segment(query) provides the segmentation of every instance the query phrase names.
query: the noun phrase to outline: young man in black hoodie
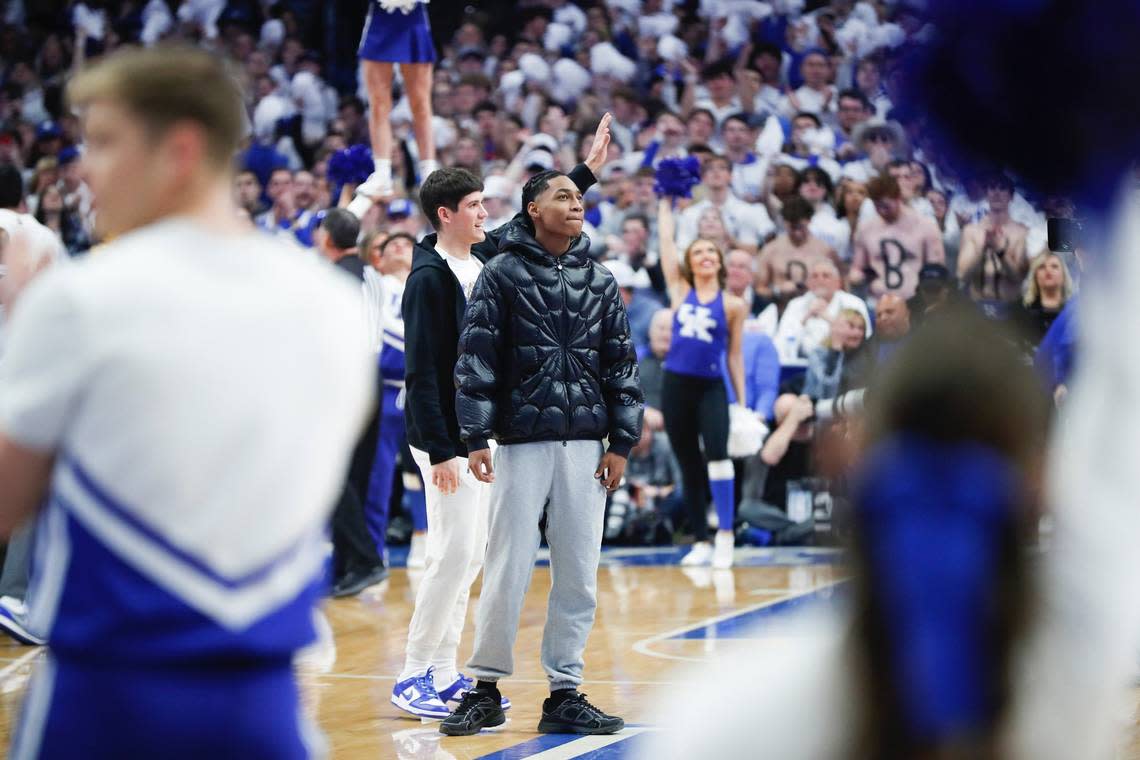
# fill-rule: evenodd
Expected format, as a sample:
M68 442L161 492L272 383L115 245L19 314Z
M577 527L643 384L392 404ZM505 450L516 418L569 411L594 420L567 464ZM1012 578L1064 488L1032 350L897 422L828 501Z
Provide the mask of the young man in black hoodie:
M404 294L406 421L408 443L425 482L428 517L426 571L419 590L409 630L405 666L393 690L391 701L403 710L422 717L446 717L449 702L457 702L474 683L457 672L455 658L466 613L469 588L483 564L488 524L488 488L467 470L467 448L460 437L455 410L454 372L458 354L457 346L468 297L487 259L496 253L503 228L486 234L482 226L488 216L482 204L482 182L467 170L453 168L434 171L420 189L421 206L437 233L425 237L416 247ZM604 161L608 140L599 138L587 161L570 172L582 191L589 187ZM598 134L608 134L608 119L604 119ZM504 698L496 706L510 706Z
M590 241L583 233L582 192L567 175L549 170L533 177L523 189L524 215L508 224L499 242L500 254L486 265L470 298L456 367L457 413L471 472L483 482L492 483L490 532L473 655L469 664L479 681L440 728L447 735L469 735L504 722L497 682L513 673L512 653L522 605L540 543L539 523L545 511L553 583L542 644L542 660L552 694L543 704L540 733L610 734L622 729L624 722L588 703L576 690L582 681L583 653L596 610L596 585L607 493L619 485L630 449L639 441L643 404L634 347L620 292L612 275L588 256ZM500 443L493 462L487 440L493 437Z

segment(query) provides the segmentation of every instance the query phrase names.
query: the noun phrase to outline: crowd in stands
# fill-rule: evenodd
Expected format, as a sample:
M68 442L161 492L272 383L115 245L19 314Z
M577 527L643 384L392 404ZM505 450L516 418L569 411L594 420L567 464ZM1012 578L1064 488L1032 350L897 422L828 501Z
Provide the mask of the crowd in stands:
M681 252L697 239L712 241L724 254L727 290L748 305L744 344L746 404L769 422L772 434L753 462L738 462L738 498L786 511L787 484L812 475L813 402L872 385L875 374L926 316L951 302L972 302L990 319L1011 323L1028 359L1076 291L1081 268L1079 245L1049 245L1047 218L1073 218L1075 210L1061 198L1034 198L997 167L957 167L934 149L925 121L899 94L900 52L931 34L916 0L739 2L732 0L527 0L471 4L457 17L452 4L429 4L439 57L432 86L433 134L440 164L467 168L483 178L488 231L520 210L522 185L534 173L553 168L568 171L588 154L601 115L613 114L608 162L584 199L591 256L610 268L621 289L638 353L646 401L645 426L606 530L609 541L653 540L683 529L677 464L670 453L661 411L661 367L670 339L669 295L659 259L657 169L665 158L698 157L702 182L676 208L676 245ZM79 122L62 101L62 84L85 61L119 46L181 39L229 57L248 94L249 143L236 160L235 199L253 224L308 251L326 210L344 204L353 192L329 174L330 158L352 145L368 144L366 89L354 74L355 42L367 4L279 0L96 0L43 2L11 2L0 27L0 161L21 172L24 209L58 234L69 255L81 256L98 243L91 230L97 208L78 170ZM370 267L387 239L406 247L431 231L416 195L421 181L410 107L398 76L393 108L395 197L376 204L360 221L361 257Z

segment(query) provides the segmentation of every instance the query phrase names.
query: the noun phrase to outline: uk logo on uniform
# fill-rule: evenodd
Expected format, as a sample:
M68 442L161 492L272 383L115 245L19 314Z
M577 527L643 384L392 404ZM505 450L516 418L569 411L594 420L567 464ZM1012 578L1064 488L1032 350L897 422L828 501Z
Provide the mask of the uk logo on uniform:
M680 335L709 343L713 342L713 336L710 330L716 327L717 323L715 319L711 318L711 310L703 306L695 306L690 303L683 303L678 314L678 319L681 324Z

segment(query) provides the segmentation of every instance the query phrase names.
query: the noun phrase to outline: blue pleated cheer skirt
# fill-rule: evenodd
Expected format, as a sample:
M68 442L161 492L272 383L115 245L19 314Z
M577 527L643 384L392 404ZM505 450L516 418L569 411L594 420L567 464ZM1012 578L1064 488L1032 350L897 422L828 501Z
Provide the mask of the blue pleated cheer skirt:
M358 53L360 58L373 61L397 63L432 63L437 59L432 39L429 20L425 3L417 3L414 10L407 14L397 11L386 11L373 2L370 7Z

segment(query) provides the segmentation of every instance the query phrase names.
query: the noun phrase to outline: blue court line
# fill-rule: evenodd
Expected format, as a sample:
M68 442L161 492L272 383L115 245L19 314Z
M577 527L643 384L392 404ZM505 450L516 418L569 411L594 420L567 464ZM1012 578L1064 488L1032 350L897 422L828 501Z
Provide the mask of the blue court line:
M644 739L645 733L638 734L598 749L593 750L577 756L574 760L620 760L633 756L635 748Z
M825 553L802 551L767 553L750 556L748 554L738 555L733 567L785 566L790 565L814 565L835 564L839 553ZM624 566L674 566L679 564L681 559L690 549L687 545L677 547L663 547L660 551L629 556L607 556L607 552L602 552L602 564L614 564ZM540 560L536 565L540 566L550 563Z
M705 625L698 626L673 636L669 640L752 638L758 629L771 624L774 618L786 616L789 612L808 606L832 604L838 594L842 594L841 584L846 582L842 581L799 596L781 601L756 609L745 611L737 615Z
M565 745L582 737L577 735L565 734L544 734L508 748L477 757L477 760L520 760L550 749Z
M776 551L766 551L753 555L747 551L738 554L734 567L746 567L786 566L790 565L807 566L836 564L842 557L840 551L826 552L789 547ZM639 566L675 566L690 548L687 546L661 547L655 551L623 555L628 549L624 547L603 548L602 555L602 565ZM389 567L406 567L407 546L393 546L388 549ZM541 558L535 564L539 567L549 567L549 559Z
M544 751L569 744L587 738L583 735L561 734L543 734L514 746L488 754L479 756L476 760L522 760ZM610 745L574 756L577 760L603 758L607 760L627 757L633 742L643 735L639 733L622 739ZM627 728L643 728L645 724L627 724Z

